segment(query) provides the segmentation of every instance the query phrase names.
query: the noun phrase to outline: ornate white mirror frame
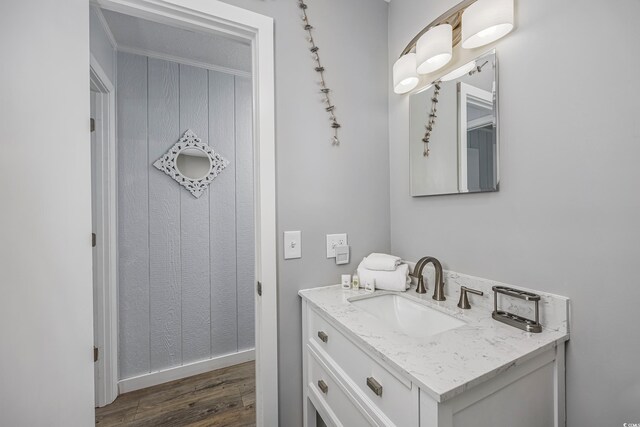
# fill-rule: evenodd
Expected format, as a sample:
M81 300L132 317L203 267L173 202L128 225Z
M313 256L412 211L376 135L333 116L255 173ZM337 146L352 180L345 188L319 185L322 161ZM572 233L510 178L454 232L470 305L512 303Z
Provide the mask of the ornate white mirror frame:
M209 145L202 143L200 138L192 131L189 128L183 135L162 157L155 161L153 165L158 169L164 172L189 191L194 197L199 198L213 181L226 167L229 163L229 161L213 150ZM184 150L192 150L194 149L202 151L208 158L210 162L210 167L208 173L201 178L191 178L184 175L179 169L177 165L177 159Z

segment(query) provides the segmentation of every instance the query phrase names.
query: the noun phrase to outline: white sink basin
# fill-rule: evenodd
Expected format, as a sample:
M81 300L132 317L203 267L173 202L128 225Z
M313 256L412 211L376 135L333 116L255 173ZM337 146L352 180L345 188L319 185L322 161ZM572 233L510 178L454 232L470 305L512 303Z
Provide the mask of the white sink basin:
M424 305L398 295L386 294L355 300L350 300L351 304L365 311L384 322L389 327L400 331L412 337L426 337L462 326L465 322Z

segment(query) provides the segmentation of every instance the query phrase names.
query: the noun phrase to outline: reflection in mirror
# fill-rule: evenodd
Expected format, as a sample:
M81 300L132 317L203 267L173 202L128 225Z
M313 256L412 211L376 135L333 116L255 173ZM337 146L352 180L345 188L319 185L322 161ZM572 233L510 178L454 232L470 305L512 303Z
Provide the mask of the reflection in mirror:
M204 179L209 174L211 167L211 159L204 151L198 148L184 148L178 155L176 159L176 166L179 172L184 176L191 179L196 180Z
M459 97L459 174L460 192L472 192L495 191L497 172L496 136L493 109L493 93L465 83L460 82L458 91Z
M438 90L435 85L410 95L410 149L411 195L419 196L494 191L498 191L498 157L496 80L497 70L495 52L492 51L474 60L474 67L466 67L472 71L449 81L440 81ZM435 115L430 126L429 116L435 106Z

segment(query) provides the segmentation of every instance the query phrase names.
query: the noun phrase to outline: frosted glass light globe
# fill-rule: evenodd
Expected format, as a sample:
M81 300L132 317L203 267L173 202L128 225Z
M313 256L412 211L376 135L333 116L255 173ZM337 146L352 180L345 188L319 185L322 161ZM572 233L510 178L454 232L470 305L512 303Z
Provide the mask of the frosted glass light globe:
M407 53L398 59L393 66L393 78L394 92L398 94L407 93L416 87L419 81L419 78L416 71L416 53Z
M443 24L434 27L429 30L418 39L416 46L416 54L417 72L420 74L427 74L435 71L446 65L452 59L452 26L448 24Z
M462 47L466 49L471 49L486 45L495 41L509 33L514 28L514 5L513 0L478 0L467 8L463 13L462 18Z

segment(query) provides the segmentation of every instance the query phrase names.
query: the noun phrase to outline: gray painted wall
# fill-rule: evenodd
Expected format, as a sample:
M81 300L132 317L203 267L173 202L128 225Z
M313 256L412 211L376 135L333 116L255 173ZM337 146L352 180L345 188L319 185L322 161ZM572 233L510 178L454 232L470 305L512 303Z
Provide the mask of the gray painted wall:
M497 44L500 94L501 181L499 193L413 198L409 196L408 151L408 97L390 94L391 235L393 252L411 260L427 254L437 256L448 269L568 296L572 299L572 332L567 354L567 405L569 426L614 426L640 419L640 382L637 363L640 350L637 328L637 302L640 298L636 269L640 255L640 193L637 188L640 181L640 127L638 113L640 57L634 44L640 37L637 19L640 14L640 3L634 0L615 1L516 1L516 31ZM455 4L457 0L393 0L389 12L389 69L406 43L428 22Z
M340 274L354 271L358 260L372 251L387 251L389 247L389 232L388 95L386 89L389 76L387 50L387 3L382 0L324 0L310 3L308 11L311 22L317 29L315 36L319 47L328 85L333 89L337 116L342 126L340 148L330 145L331 129L318 92L318 81L301 24L299 7L295 1L227 0L233 4L275 18L277 192L278 264L280 426L297 427L302 423L301 344L301 309L297 290L340 282ZM352 262L345 266L336 266L335 260L326 258L325 234L346 231L352 250ZM302 230L302 259L284 261L282 254L282 233L286 230Z
M119 53L117 82L119 210L119 277L120 379L254 347L254 324L253 285L254 245L251 83L249 79L142 56ZM210 186L198 200L151 164L170 148L187 129L191 129L231 163Z

